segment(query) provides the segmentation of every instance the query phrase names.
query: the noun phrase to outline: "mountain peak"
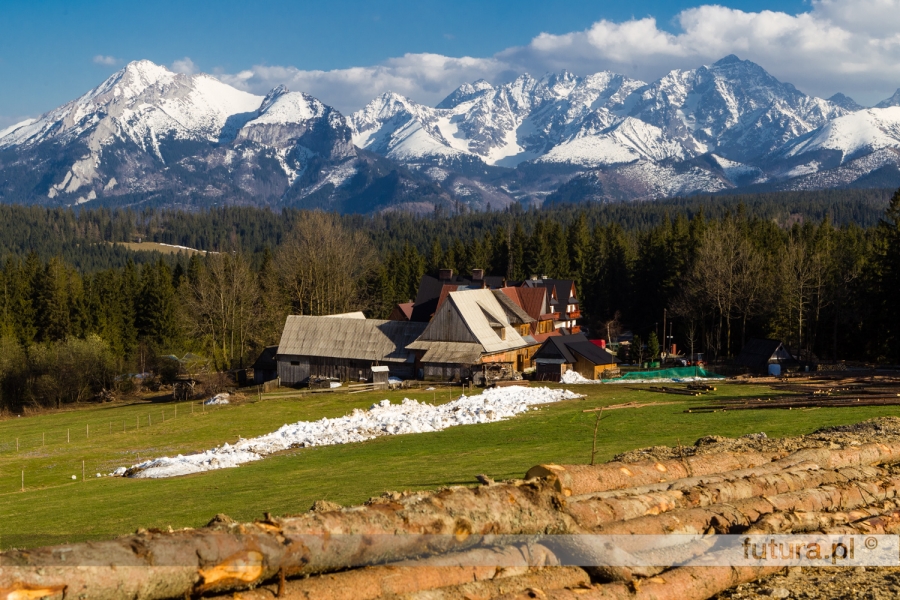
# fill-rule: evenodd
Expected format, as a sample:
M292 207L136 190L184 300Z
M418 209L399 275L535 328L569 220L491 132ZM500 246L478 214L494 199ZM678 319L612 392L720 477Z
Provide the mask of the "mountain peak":
M853 112L864 109L864 107L851 98L842 93L837 93L827 99L829 102L847 110Z
M900 88L898 88L892 96L876 104L875 108L886 108L894 106L900 106Z
M262 102L258 111L260 115L264 112L282 96L288 93L290 93L288 88L285 85L281 84L271 90L265 97Z
M734 54L730 54L713 63L713 66L724 66L728 65L744 63L744 61Z

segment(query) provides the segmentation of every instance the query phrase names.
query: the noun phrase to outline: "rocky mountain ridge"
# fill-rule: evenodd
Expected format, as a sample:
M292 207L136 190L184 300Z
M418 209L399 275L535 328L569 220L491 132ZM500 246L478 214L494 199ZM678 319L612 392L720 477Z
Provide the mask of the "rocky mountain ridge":
M71 205L91 202L201 206L218 203L245 203L364 212L395 209L418 211L500 208L514 202L539 204L546 200L632 200L737 189L802 189L900 184L900 93L867 110L840 93L827 100L808 96L751 62L730 55L709 66L671 72L651 84L606 71L583 77L565 71L536 78L526 74L499 86L482 80L462 85L433 108L391 92L382 95L347 117L310 95L278 86L263 97L241 91L204 74L176 74L149 61L134 61L83 96L44 115L0 131L0 201Z

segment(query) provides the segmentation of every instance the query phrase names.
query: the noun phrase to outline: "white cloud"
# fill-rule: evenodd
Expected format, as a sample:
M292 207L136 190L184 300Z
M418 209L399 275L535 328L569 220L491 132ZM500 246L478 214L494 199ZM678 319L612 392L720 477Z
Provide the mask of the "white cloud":
M312 94L346 112L355 110L380 93L393 90L422 103L435 104L463 82L483 78L497 83L526 71L535 75L566 69L583 75L607 69L645 80L653 80L673 69L687 69L710 63L732 53L760 64L777 78L796 85L805 92L823 97L841 91L868 105L890 95L900 84L900 0L813 0L810 10L796 15L773 11L748 12L717 5L702 5L682 11L675 20L680 29L674 33L661 29L653 17L617 22L601 20L584 30L558 35L542 33L525 46L509 48L493 56L453 58L435 54L409 54L387 60L379 65L327 71L300 70L294 67L258 65L237 74L218 74L222 79L244 89L264 93L279 83Z
M263 93L281 83L293 90L306 92L345 112L356 110L381 93L392 91L408 96L420 102L437 103L463 82L480 79L492 79L508 76L508 65L494 58L450 57L434 54L407 54L401 57L389 59L380 65L326 71L298 69L294 67L268 66L260 65L236 74L216 73L221 80L245 90Z
M117 58L112 56L100 55L95 55L92 60L96 64L106 66L116 66L122 63L122 59Z
M191 75L199 72L197 65L188 57L186 57L174 61L170 67L173 72Z

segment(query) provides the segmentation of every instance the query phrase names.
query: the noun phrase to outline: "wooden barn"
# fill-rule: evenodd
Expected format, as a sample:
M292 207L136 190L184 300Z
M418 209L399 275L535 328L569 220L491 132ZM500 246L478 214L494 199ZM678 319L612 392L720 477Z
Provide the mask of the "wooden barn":
M415 378L415 354L406 347L426 330L425 323L380 320L340 316L288 316L276 355L278 372L282 385L296 385L306 382L310 379L329 378L344 381L365 381L371 378L373 365L387 366L390 375L406 379Z
M590 342L583 333L568 335L548 337L537 351L533 357L539 379L558 381L560 376L567 371L574 370L587 379L595 380L601 378L603 371L617 368L618 360L612 354Z
M518 308L501 302L490 288L448 292L440 300L433 318L424 331L408 348L416 351L420 377L427 379L451 380L482 379L509 379L529 365L530 349L537 347L533 339L523 338L517 328L524 330L530 325L530 317Z

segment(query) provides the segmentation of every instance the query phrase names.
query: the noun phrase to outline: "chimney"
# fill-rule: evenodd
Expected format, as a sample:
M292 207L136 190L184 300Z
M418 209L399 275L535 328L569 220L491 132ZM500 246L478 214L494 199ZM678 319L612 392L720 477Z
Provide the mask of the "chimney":
M472 277L473 281L483 281L484 277L484 270L482 269L473 269L472 272Z
M439 279L443 281L447 281L453 279L453 269L440 269L439 274Z

